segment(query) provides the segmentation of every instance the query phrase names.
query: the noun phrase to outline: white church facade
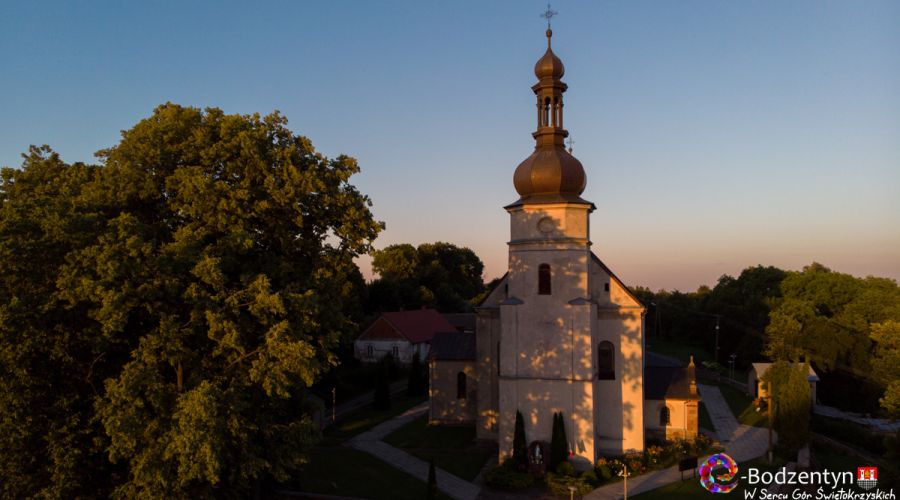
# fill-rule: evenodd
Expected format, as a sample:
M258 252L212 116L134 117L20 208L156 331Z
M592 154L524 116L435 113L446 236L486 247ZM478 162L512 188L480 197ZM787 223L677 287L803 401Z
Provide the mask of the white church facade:
M644 305L591 250L590 215L597 207L581 197L587 182L583 165L566 150L563 142L569 133L563 128L563 64L550 47L551 30L547 29L548 49L534 67L538 82L532 88L537 98L536 150L515 169L514 184L520 199L503 208L510 214L510 228L508 272L477 309L477 322L474 343L462 333L448 334L436 342L430 365L432 410L429 418L434 422L475 422L478 438L498 441L501 461L511 455L516 411L523 414L527 441L550 441L553 413L562 412L573 460L586 466L602 455L620 455L630 450L643 450L648 434L664 438L696 436L698 395L692 367L653 371L658 379L652 396L645 395Z

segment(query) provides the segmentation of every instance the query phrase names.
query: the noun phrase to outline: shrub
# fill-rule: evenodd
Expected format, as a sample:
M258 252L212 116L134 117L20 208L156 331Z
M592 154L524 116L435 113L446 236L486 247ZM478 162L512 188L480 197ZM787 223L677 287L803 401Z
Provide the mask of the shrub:
M595 465L594 470L599 482L604 483L609 481L613 478L613 473L607 463L606 459L600 458Z
M581 496L588 494L595 488L596 476L586 473L579 476L569 476L548 472L544 478L545 485L552 494L568 498L572 493L569 487L575 487L574 495ZM594 481L590 481L593 477Z
M574 476L575 472L574 468L571 463L567 462L559 463L555 469L555 472L560 475L569 476Z
M493 488L505 490L518 490L526 488L534 483L534 478L531 474L516 470L516 465L509 461L489 471L485 476L485 483Z

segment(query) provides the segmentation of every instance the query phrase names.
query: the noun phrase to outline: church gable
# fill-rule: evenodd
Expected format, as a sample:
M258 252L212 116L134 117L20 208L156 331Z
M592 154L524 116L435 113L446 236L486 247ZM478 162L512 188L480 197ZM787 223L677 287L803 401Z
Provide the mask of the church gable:
M508 280L508 272L501 277L501 278L496 285L478 305L477 308L498 308L501 302L507 298Z
M614 307L637 308L643 309L644 305L610 269L592 252L591 254L592 260L591 272L593 279L593 287L592 294L595 299L601 306Z

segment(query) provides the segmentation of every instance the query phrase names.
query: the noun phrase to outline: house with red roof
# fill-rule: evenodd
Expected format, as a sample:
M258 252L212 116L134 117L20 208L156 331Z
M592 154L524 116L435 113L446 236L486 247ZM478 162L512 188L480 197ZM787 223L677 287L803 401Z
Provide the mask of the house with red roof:
M442 315L432 308L384 313L369 326L354 343L354 353L356 358L365 362L376 362L389 353L399 363L410 363L417 352L424 363L430 351L430 344L436 333L457 331L455 327Z

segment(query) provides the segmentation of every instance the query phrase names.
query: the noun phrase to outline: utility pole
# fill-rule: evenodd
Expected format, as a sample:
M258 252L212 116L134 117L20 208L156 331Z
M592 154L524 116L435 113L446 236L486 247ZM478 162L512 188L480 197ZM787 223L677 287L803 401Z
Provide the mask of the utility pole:
M768 462L771 464L773 460L773 432L772 427L773 423L772 421L773 417L774 405L771 381L767 381L767 394L768 406L767 410L768 420L768 452L767 450Z
M731 372L731 379L734 380L735 364L736 357L736 353L732 353L730 356L730 361L731 369L730 374Z

